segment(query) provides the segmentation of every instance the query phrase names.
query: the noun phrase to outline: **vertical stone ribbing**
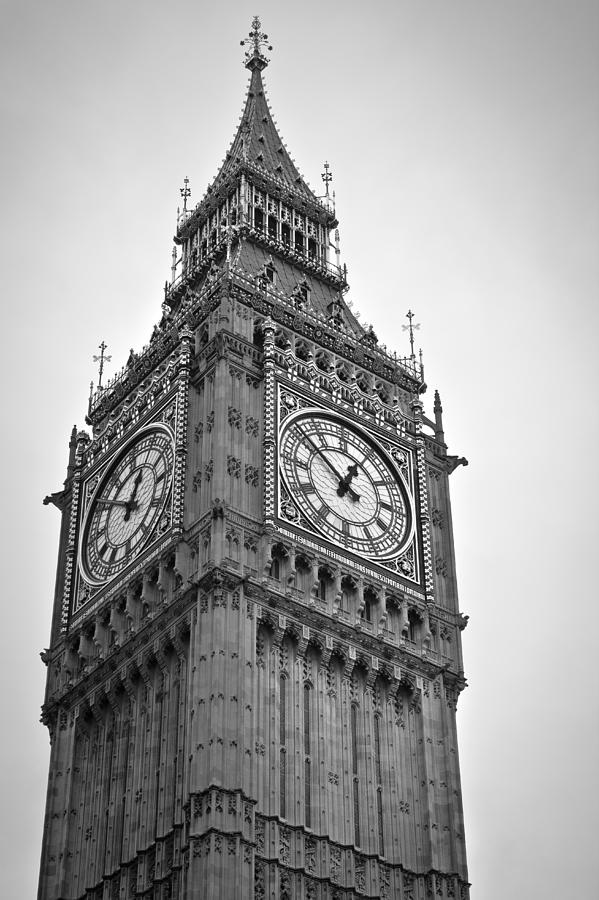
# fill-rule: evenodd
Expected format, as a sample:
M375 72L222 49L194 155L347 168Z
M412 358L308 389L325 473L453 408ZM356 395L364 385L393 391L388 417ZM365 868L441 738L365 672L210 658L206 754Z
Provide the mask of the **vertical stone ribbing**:
M181 533L184 521L185 503L185 479L188 450L189 377L191 364L193 340L193 331L185 324L181 329L180 334L181 342L177 367L178 371L178 381L176 399L175 468L173 487L173 526L177 532Z
M287 702L287 679L285 675L280 675L280 697L279 702L280 734L279 738L280 748L279 752L280 756L279 775L280 780L279 795L279 813L281 818L286 818L287 802L287 766L286 761L287 749L286 745L287 741L286 734Z
M81 488L81 477L83 462L83 456L87 441L87 436L83 433L77 436L77 448L72 482L70 516L65 553L65 567L61 608L61 633L66 633L68 625L71 606L72 584L74 575L77 527L79 511Z
M304 702L303 707L304 747L304 823L306 827L312 828L312 771L311 740L311 686L305 683L303 693Z
M264 360L264 460L263 475L264 497L264 522L267 527L272 527L274 523L275 507L275 484L276 480L275 461L276 436L275 431L275 395L274 354L275 350L274 339L274 324L269 317L264 323L264 344L263 348Z
M252 783L251 772L256 730L252 727L243 734L239 733L239 704L251 705L251 691L246 672L253 668L251 651L245 637L246 610L239 593L217 578L199 591L196 621L193 626L190 659L194 673L193 704L193 730L187 788L190 801L190 845L189 868L186 875L189 898L209 896L222 900L231 895L246 896L252 871L252 855L247 846L242 847L239 837L240 830L247 842L250 838L253 819L253 800L244 792Z

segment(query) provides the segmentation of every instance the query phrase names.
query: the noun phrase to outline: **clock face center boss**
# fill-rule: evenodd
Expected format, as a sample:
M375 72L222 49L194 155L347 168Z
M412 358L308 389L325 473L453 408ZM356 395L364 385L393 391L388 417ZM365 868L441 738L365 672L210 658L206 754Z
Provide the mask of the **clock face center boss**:
M174 456L172 435L167 429L155 427L143 431L122 449L108 466L92 495L83 525L80 560L84 577L93 583L102 583L118 574L139 554L155 533L171 489Z
M285 486L309 525L330 540L348 550L373 559L388 559L398 556L411 537L413 517L407 491L400 473L389 455L368 432L354 425L344 418L320 409L304 409L286 418L280 436L280 467Z

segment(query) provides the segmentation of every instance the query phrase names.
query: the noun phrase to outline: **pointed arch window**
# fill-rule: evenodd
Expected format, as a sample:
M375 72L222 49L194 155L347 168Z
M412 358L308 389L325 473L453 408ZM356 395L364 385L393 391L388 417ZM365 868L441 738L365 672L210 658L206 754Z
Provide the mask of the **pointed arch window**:
M416 610L410 608L408 615L408 639L412 642L417 642L420 636L420 631L421 619Z
M375 593L370 589L366 589L364 593L364 604L363 609L360 614L363 621L371 624L373 617L373 612L377 599Z

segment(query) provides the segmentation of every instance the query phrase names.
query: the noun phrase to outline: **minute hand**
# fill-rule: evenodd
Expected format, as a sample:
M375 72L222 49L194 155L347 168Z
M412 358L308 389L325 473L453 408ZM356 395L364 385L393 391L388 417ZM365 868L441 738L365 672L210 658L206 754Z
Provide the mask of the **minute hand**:
M129 501L120 500L116 499L103 498L99 497L96 502L102 504L106 504L118 506L122 506L128 508L129 506Z
M308 435L304 435L306 441L313 449L317 453L321 456L331 471L339 481L339 485L345 484L343 476L338 471L328 457L323 454L323 449L317 446ZM347 484L347 493L356 501L360 499L360 496Z

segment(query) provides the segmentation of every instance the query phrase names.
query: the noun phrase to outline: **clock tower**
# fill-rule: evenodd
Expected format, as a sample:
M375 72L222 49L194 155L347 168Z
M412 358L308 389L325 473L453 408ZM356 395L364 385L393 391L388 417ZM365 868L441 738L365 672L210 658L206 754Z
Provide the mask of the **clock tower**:
M337 223L331 198L316 196L301 176L275 128L263 86L266 39L256 18L245 47L250 80L242 121L221 168L199 205L179 212L171 281L166 285L162 314L149 343L89 399L88 431L72 432L65 489L45 499L61 510L62 523L50 648L42 654L49 671L42 717L50 732L51 754L38 900L185 900L242 898L308 900L468 898L455 708L464 683L460 633L466 621L458 609L448 477L463 460L447 454L438 393L430 419L424 412L422 367L413 355L398 359L353 315L338 254Z

